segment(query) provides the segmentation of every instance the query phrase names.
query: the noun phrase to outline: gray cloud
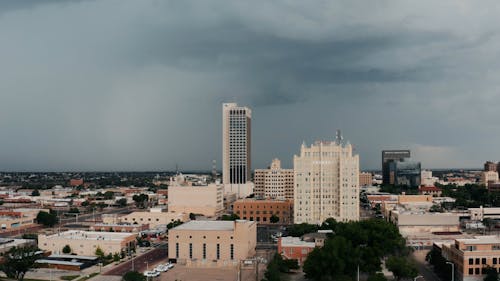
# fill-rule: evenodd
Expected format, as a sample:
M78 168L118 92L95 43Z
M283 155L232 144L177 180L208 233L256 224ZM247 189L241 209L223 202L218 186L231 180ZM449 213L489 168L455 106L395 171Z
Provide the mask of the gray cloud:
M287 166L303 141L334 137L336 128L341 128L360 154L363 168L378 168L381 149L411 147L426 167L473 167L495 154L493 141L499 137L496 122L498 87L500 37L497 30L500 5L493 1L482 6L470 1L410 2L323 1L313 5L290 1L256 2L212 1L5 1L0 4L0 36L5 39L0 46L0 128L0 170L153 170L172 169L178 164L185 169L210 169L212 159L220 160L221 103L228 100L250 105L254 111L253 134L254 167L265 167L273 157L280 157Z

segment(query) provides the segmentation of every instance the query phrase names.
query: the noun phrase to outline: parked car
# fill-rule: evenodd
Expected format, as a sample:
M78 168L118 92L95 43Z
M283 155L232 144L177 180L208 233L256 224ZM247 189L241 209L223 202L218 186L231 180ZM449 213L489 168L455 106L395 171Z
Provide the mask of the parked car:
M165 265L168 269L172 269L174 266L174 264L169 262L170 263L165 264Z
M161 273L155 270L152 271L145 271L143 275L147 277L158 277L160 274Z

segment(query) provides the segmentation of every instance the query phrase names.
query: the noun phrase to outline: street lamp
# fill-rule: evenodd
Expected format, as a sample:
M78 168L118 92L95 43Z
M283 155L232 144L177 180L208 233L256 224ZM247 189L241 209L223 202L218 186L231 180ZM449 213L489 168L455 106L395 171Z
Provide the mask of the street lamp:
M452 274L451 281L454 281L454 263L450 262L446 262L446 264L450 264L452 268Z
M413 280L415 281L419 278L425 278L423 276L419 275L420 276L416 276Z

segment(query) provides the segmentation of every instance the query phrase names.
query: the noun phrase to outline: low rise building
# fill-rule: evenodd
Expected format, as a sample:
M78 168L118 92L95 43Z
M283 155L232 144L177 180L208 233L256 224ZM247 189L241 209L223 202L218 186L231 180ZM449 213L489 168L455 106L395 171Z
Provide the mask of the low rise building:
M482 207L476 208L469 208L468 211L470 215L471 220L477 221L481 221L486 218L491 219L500 219L500 208L495 207L489 208L485 208L481 206Z
M69 230L64 232L48 235L38 234L38 247L43 250L50 251L54 254L61 254L63 249L67 244L71 248L72 252L78 255L95 256L95 253L98 247L106 254L111 254L127 252L131 249L135 248L137 233L105 232L82 231L78 230Z
M470 239L456 239L453 244L443 244L441 248L442 256L453 263L454 265L456 280L463 281L482 281L486 275L486 270L489 266L499 272L500 268L500 238L497 236L477 236Z
M442 189L434 186L420 186L419 189L419 194L422 195L429 195L438 197L441 196L442 192Z
M191 182L185 181L182 175L172 180L169 186L168 196L168 207L169 211L177 213L188 213L200 214L209 217L213 217L219 215L224 209L223 203L224 195L224 186L220 184L195 185Z
M460 214L448 213L434 213L423 210L407 210L403 208L397 208L390 210L386 219L390 222L394 223L399 229L400 232L404 237L418 233L427 233L450 232L458 232L460 229L459 218Z
M99 223L91 226L89 228L90 231L94 231L115 232L125 232L136 233L150 229L149 228L149 224L137 224L123 223L113 224Z
M128 223L131 224L148 224L150 228L156 228L160 226L164 226L171 222L179 220L184 222L189 220L189 214L183 213L165 212L164 209L157 209L153 208L148 211L141 211L133 212L129 214L123 216L119 216L115 214L107 214L102 216L103 223L108 224Z
M220 266L236 266L240 261L254 256L257 236L257 228L255 222L243 220L237 220L235 221L191 221L176 227L169 230L168 251L169 259L181 264L185 264L189 266L199 266L203 267Z
M233 213L237 214L241 218L246 220L255 221L261 224L271 224L272 222L271 217L275 216L279 220L275 223L286 224L291 224L293 220L293 206L292 201L286 200L270 200L248 199L241 199L234 202L232 206Z
M295 259L299 261L299 265L303 265L303 263L307 257L309 253L313 251L316 246L315 242L309 242L303 241L298 237L280 237L278 240L278 253L285 259Z
M17 210L5 210L0 212L0 228L3 230L10 230L14 229L19 228L29 227L34 225L38 212L33 212Z

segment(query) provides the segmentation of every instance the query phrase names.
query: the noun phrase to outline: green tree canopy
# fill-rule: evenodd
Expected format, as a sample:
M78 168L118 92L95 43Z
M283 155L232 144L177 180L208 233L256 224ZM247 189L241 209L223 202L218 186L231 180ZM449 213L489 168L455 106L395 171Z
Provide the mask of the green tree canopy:
M27 271L34 267L35 261L42 255L38 253L39 249L34 246L28 246L26 247L14 247L9 250L4 256L4 263L0 266L0 270L4 272L7 276L7 277L16 279L22 281Z
M490 267L488 266L485 270L486 275L484 279L482 280L487 281L497 281L499 280L499 276L498 273L495 268Z
M58 219L57 215L52 212L48 213L44 211L40 211L37 216L36 219L39 224L43 224L45 226L51 227L57 224L58 223Z
M144 194L140 193L142 194L136 195L135 194L132 198L134 201L137 207L142 208L146 208L147 204L147 203L149 199L148 195Z
M63 253L66 254L70 254L72 251L71 247L69 245L65 245L62 250Z
M278 223L279 221L279 217L277 215L273 214L270 218L270 222L273 223Z
M39 193L38 189L36 189L32 191L31 196L40 196L40 191Z
M417 276L418 272L416 266L405 257L397 256L392 256L387 259L386 264L387 269L392 272L396 280L399 280L403 278L413 278Z
M225 214L221 216L221 220L226 221L232 221L240 219L240 217L236 214L232 213L234 214L229 215Z
M116 204L121 207L125 207L127 204L127 199L125 198L121 198L117 200L116 199Z
M145 281L146 279L146 277L142 274L140 272L134 271L130 271L126 273L125 273L122 278L123 281Z

